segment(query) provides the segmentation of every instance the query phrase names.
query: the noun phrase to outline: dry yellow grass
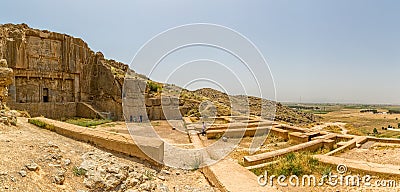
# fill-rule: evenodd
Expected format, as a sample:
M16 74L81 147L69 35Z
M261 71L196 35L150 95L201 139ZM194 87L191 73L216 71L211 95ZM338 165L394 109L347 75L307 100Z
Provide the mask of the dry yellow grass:
M272 134L270 134L265 141L262 147L256 152L253 155L267 152L284 148L294 145L289 142L287 142L283 139ZM243 164L243 157L249 155L251 155L248 150L252 142L253 138L254 137L243 137L239 145L234 151L229 154L229 157L238 161L240 163L238 164Z
M334 133L341 133L342 129L338 126L334 125L330 125L324 128L323 129L323 130L328 131Z
M323 117L323 121L328 122L340 122L347 123L346 127L349 131L348 134L361 135L367 135L373 133L373 129L376 128L379 133L375 136L382 137L387 137L396 138L400 137L400 132L393 131L387 130L382 130L382 127L388 127L388 124L396 128L400 122L400 114L380 114L364 113L360 113L360 109L343 109L331 112L327 114L322 114L318 116ZM377 111L382 111L381 109Z

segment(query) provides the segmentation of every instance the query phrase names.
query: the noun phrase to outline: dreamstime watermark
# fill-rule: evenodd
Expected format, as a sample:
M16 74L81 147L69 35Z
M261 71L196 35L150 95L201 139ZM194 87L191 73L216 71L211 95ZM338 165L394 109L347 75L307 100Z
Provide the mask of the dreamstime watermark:
M309 187L314 187L318 186L329 185L333 187L337 186L360 187L362 186L367 187L384 187L393 188L397 187L397 182L394 180L385 180L381 179L379 180L375 180L369 175L359 176L361 175L351 175L353 174L346 175L347 170L347 166L340 163L337 167L338 174L334 174L330 172L319 177L312 175L304 175L300 177L296 175L287 176L283 175L275 176L277 175L268 175L267 171L262 175L258 175L258 184L262 186L275 186L275 185L283 187L293 186L294 187L302 186Z
M228 95L234 95L238 93L232 93L232 89L245 95L249 92L262 98L266 98L275 101L275 84L269 67L264 57L255 45L247 38L233 29L221 25L202 23L196 23L179 26L169 29L155 36L143 45L133 58L130 68L138 71L147 77L142 76L130 71L125 76L122 98L123 112L129 132L134 141L145 154L159 163L172 167L187 169L199 168L213 164L222 159L235 149L244 135L245 130L238 130L234 138L224 135L219 140L205 147L199 148L182 148L161 137L149 121L153 119L166 119L174 129L190 135L194 131L198 131L195 126L188 128L182 121L180 97L185 96L184 90L193 84L201 83L217 87ZM217 109L214 101L203 101L198 105L200 118L208 127L212 126L212 117L215 117ZM152 104L145 92L150 83L153 89L158 90L157 86L146 78L157 80L165 84L160 95L160 102L156 101ZM275 116L276 103L259 101L260 109L258 115L267 120L273 120ZM253 153L261 147L270 132L263 129L257 129L255 134L260 136L254 137L248 152ZM230 100L231 112L240 112L245 116L250 116L250 108L247 96L242 102ZM216 52L218 56L210 58L193 58L193 56L203 55L201 50L194 52L192 51L197 48ZM182 57L186 60L174 65L168 64L168 58L175 58L189 49L189 54ZM171 84L173 78L185 82L179 82L183 87L179 88ZM229 57L228 61L222 62L218 60L225 57ZM206 108L209 112L204 112ZM218 69L214 70L213 66Z

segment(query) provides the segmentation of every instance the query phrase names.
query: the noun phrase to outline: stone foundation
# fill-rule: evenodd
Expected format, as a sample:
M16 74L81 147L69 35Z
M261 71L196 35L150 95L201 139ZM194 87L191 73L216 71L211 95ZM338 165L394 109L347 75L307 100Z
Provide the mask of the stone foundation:
M218 130L210 130L206 132L206 135L208 139L210 139L219 138L223 136L225 137L232 138L251 137L264 135L268 134L271 128L272 127L262 127L258 128L254 128L234 129L229 129L224 131Z
M44 116L49 118L58 119L65 118L69 118L77 116L76 113L76 108L77 104L73 102L68 102L70 103L28 103L30 104L24 103L10 103L10 107L16 110L27 111L29 112L32 117Z
M141 137L136 136L135 139L141 139L140 143L144 146L138 146L129 135L125 135L103 131L99 131L78 126L66 123L44 118L34 118L29 120L30 123L37 125L37 121L44 126L41 127L57 133L64 136L78 140L90 143L113 151L122 153L129 156L133 156L138 158L144 160L148 161L158 166L163 166L158 162L163 162L164 156L164 142L158 139ZM155 160L152 159L144 153L140 147L143 147L146 151L150 151L153 153L152 156L158 158Z
M302 133L296 132L293 132L289 133L289 138L292 143L305 143L309 141L309 137L306 135Z
M334 148L333 147L334 141L332 140L316 140L312 141L293 146L286 148L269 152L264 153L250 156L245 156L244 159L244 166L251 166L271 161L276 158L280 157L292 152L307 151L315 151L324 147L330 149Z

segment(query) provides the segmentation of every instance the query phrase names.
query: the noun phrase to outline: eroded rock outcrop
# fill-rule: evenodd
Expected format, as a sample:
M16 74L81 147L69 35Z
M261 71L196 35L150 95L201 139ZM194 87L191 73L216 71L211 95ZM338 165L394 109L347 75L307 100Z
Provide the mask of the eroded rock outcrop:
M5 103L7 99L8 95L8 87L6 87L12 83L13 75L13 70L9 68L8 69L7 62L5 59L1 59L0 62L0 107L1 109L5 108Z
M0 59L0 123L2 123L7 125L12 124L12 125L16 125L16 114L12 111L10 111L6 105L6 103L8 96L8 85L12 84L13 76L13 70L9 68L8 69L7 61L4 59Z

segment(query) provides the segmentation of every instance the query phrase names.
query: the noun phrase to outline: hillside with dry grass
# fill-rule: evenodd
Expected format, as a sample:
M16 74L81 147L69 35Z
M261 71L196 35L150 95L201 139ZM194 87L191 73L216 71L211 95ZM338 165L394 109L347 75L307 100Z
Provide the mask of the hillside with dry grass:
M217 115L221 116L238 115L244 115L248 114L250 115L261 116L267 119L274 119L278 121L295 124L306 124L318 121L319 118L310 113L306 113L294 110L282 105L281 103L251 96L245 96L241 95L231 96L225 93L209 88L204 88L193 91L185 90L181 91L180 97L180 101L183 106L190 109L183 115L192 116L200 116L198 109L198 107L202 102L211 101L217 110Z

